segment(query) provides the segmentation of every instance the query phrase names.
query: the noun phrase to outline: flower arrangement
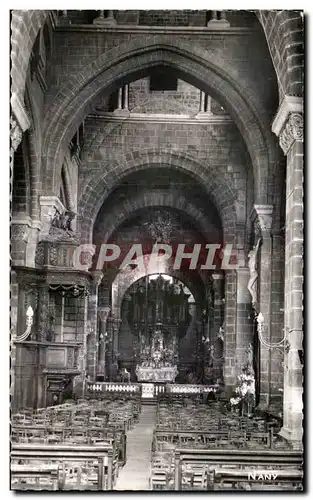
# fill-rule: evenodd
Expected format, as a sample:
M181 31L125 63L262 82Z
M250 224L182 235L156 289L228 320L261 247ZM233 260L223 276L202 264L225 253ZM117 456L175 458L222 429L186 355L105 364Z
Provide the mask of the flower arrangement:
M236 406L241 402L241 398L239 397L234 397L230 398L230 404L232 407Z
M238 376L238 379L239 385L235 390L236 394L239 394L243 400L246 396L253 395L254 398L255 392L255 379L253 374L251 373L246 373L244 372Z
M238 396L235 398L230 398L234 401L233 405L230 400L231 406L235 406L241 403L243 412L245 408L248 415L250 414L255 402L255 379L254 374L250 369L245 368L242 373L238 377L238 385L235 390L235 392Z

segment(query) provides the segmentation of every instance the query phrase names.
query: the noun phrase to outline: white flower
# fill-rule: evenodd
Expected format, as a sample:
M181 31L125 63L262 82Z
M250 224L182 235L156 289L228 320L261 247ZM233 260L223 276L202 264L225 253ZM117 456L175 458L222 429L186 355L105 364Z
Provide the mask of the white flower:
M230 398L230 402L231 406L235 406L239 404L240 402L240 398Z

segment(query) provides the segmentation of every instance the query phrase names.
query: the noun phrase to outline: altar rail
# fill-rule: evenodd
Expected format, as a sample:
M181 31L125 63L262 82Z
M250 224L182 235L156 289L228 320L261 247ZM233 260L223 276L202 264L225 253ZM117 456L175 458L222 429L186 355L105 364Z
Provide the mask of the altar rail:
M104 382L96 382L94 383L87 383L87 391L92 394L111 393L116 393L123 394L121 393L135 394L139 394L141 391L141 384L135 383L126 383Z
M205 385L183 384L173 384L151 383L149 385L153 386L153 392L154 396L157 396L165 394L182 395L196 395L212 393L217 393L220 387L216 385ZM99 382L87 383L87 391L91 394L116 393L119 394L134 394L139 395L142 391L142 386L146 384L139 383Z
M174 394L206 394L211 392L214 393L218 392L219 386L217 385L205 385L183 384L168 384L166 388L166 392Z

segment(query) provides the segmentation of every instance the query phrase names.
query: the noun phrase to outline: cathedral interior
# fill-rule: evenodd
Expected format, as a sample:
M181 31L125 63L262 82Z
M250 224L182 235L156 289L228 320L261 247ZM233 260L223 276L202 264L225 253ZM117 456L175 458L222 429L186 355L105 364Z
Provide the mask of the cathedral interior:
M108 10L11 10L11 102L10 127L11 209L11 329L10 333L11 459L11 488L17 490L252 490L303 491L303 112L304 16L301 10Z

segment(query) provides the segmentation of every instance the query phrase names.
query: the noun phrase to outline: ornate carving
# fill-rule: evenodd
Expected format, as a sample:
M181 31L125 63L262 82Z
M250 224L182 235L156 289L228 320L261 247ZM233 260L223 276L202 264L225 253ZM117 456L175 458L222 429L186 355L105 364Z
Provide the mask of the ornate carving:
M44 238L48 241L70 241L75 243L75 242L79 243L79 239L77 235L73 232L58 228L52 227L50 227L49 232L49 234Z
M74 350L72 348L68 348L67 351L67 368L74 368Z
M272 205L254 205L254 208L256 215L254 222L255 235L260 239L263 235L263 234L270 231L272 227L272 217L273 209Z
M44 246L43 242L39 242L37 245L35 256L35 263L39 265L43 265L44 263Z
M271 229L272 225L272 215L264 214L258 214L258 224L260 228L261 232L268 231Z
M285 155L287 154L290 148L294 141L303 141L303 115L299 113L291 113L286 123L285 129L281 133L279 138L279 142L282 149Z
M50 245L49 252L49 264L53 266L57 266L58 265L59 249L57 246L58 245Z
M34 311L36 311L38 304L38 289L37 289L35 284L33 285L27 285L24 287L25 295L25 311L30 306L32 307Z
M74 219L76 214L71 211L66 211L64 214L55 209L55 214L51 221L51 225L49 229L49 233L46 238L49 241L75 241L79 242L78 234L77 236L72 228L72 222Z
M72 233L72 221L73 221L75 217L75 213L71 211L67 211L63 214L56 210L55 214L52 220L51 225L52 227L65 230L66 231L71 231Z
M12 147L14 151L16 151L22 139L22 130L21 128L15 119L11 116L10 121L11 130L10 128L11 147Z
M29 228L27 225L21 224L12 224L12 228L11 235L12 239L17 240L23 240L24 242L28 242Z
M47 339L46 338L48 328L49 306L49 299L48 290L44 289L40 290L39 298L38 311L39 311L38 324L38 328L37 332L38 338L39 341L43 341Z

